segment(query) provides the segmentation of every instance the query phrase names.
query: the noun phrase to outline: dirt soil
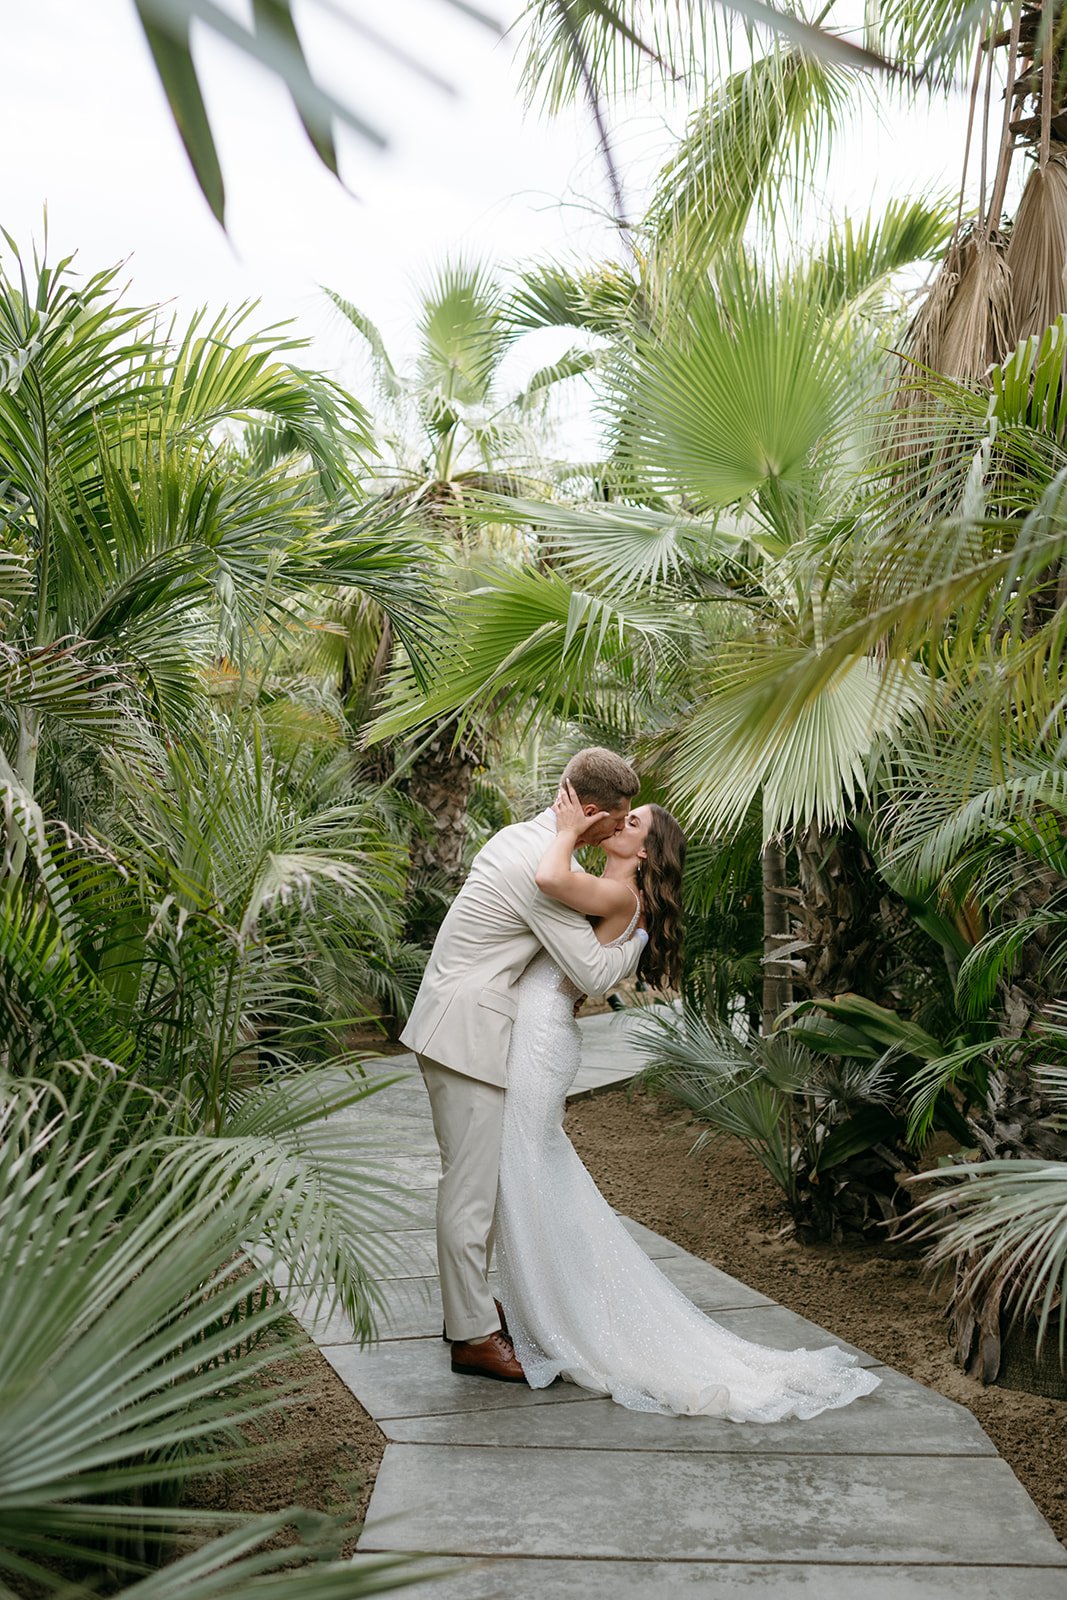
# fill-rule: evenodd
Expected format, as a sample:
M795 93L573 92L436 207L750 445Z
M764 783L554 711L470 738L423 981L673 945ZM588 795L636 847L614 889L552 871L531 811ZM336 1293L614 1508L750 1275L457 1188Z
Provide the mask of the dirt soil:
M947 1341L941 1298L933 1292L915 1248L887 1245L800 1245L791 1235L788 1214L776 1188L754 1157L735 1140L723 1140L695 1155L689 1154L699 1129L675 1102L621 1089L573 1104L567 1114L567 1132L610 1204L749 1285L906 1374L969 1408L1026 1488L1060 1540L1067 1545L1067 1403L978 1383L955 1366Z
M283 1406L245 1429L250 1440L268 1443L269 1453L248 1470L230 1470L191 1484L182 1504L209 1511L237 1512L250 1516L293 1507L337 1515L356 1523L364 1518L386 1443L384 1435L318 1351L293 1322L280 1328L301 1341L299 1348L267 1370L260 1380L264 1386L298 1384L300 1389ZM295 1536L291 1531L271 1543L290 1544ZM355 1536L341 1553L350 1555L355 1547Z

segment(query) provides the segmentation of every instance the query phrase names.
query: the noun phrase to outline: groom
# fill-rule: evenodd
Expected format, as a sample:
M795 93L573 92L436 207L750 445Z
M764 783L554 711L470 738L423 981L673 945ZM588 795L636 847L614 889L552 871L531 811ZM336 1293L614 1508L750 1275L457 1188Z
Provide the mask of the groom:
M452 1371L519 1382L524 1376L486 1279L498 1178L508 1047L516 1006L514 988L530 960L544 947L583 993L602 995L634 971L647 936L641 931L619 948L601 947L583 915L541 894L534 880L540 860L556 832L556 817L550 808L532 820L503 828L484 846L440 927L416 1000L401 1038L417 1055L429 1094L442 1168L437 1195L437 1246L446 1335L452 1342ZM608 749L593 746L572 757L560 780L572 784L587 816L608 812L582 839L596 845L621 830L640 782L632 767Z

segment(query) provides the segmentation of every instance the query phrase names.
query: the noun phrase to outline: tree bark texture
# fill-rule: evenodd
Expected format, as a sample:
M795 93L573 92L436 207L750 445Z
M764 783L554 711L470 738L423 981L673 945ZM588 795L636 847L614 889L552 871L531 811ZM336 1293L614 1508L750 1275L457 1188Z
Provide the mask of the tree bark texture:
M809 946L804 952L804 985L811 996L831 998L841 993L854 992L892 1007L899 998L892 991L892 975L900 957L892 934L905 908L889 890L855 831L850 826L830 835L811 827L799 834L796 845L799 888L798 905L799 933Z
M452 889L458 889L463 881L469 795L477 762L476 753L463 743L453 748L454 724L449 724L437 730L411 766L408 787L410 797L429 813L432 829L430 837L417 836L413 839L411 864L413 872L433 874L444 878Z

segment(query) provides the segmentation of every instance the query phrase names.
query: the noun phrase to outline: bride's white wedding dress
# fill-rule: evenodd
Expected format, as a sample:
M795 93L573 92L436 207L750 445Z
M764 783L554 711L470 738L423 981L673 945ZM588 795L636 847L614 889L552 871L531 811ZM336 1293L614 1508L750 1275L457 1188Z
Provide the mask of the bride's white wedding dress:
M532 1387L544 1387L560 1376L637 1411L720 1416L734 1421L770 1423L793 1417L808 1419L827 1409L844 1406L877 1387L880 1380L837 1347L781 1352L741 1339L703 1314L663 1275L629 1234L600 1194L562 1128L565 1098L580 1064L580 1031L573 1015L574 989L545 951L533 960L521 978L508 1062L495 1236L501 1299L516 1352Z

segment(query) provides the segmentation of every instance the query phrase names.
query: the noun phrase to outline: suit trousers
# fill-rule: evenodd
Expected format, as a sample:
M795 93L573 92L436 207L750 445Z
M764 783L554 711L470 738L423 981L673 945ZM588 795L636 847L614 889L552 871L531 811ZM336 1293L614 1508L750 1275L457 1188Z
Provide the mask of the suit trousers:
M441 1156L442 1173L437 1192L436 1223L438 1263L446 1333L451 1340L480 1339L501 1326L487 1280L498 1182L505 1089L461 1074L418 1054L418 1060L430 1098L434 1130Z

